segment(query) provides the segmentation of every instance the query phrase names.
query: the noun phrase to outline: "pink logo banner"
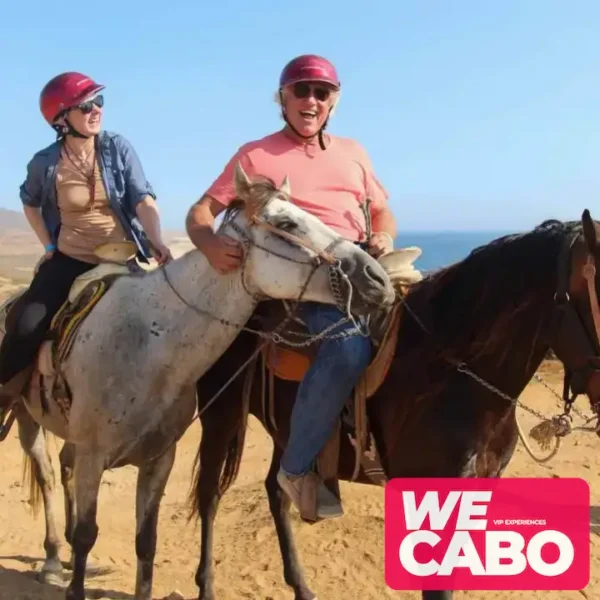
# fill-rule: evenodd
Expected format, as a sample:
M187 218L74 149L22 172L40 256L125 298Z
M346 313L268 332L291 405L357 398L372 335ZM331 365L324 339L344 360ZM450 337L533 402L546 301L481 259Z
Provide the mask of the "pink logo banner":
M526 478L472 479L452 478L429 479L425 478L398 479L389 480L385 492L385 581L394 590L580 590L588 584L590 577L590 490L584 479Z

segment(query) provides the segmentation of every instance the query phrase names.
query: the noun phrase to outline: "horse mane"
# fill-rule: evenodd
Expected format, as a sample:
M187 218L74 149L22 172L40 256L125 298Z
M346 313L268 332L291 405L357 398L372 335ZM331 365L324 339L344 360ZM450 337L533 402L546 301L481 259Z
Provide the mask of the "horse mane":
M522 352L524 343L528 345L528 365L541 330L550 317L557 281L559 256L565 239L581 227L581 223L547 220L529 232L504 236L476 248L464 259L430 274L411 288L406 298L394 363L395 376L400 376L403 388L414 398L431 395L435 389L439 390L457 364L466 363L471 367L479 359L493 356L495 366L499 366L516 351ZM429 333L423 331L410 312L417 316ZM513 338L513 344L505 344L508 336Z
M272 179L266 176L261 175L257 175L253 177L248 190L242 197L238 196L231 201L225 213L225 219L228 219L240 211L244 212L246 218L250 220L257 216L263 210L265 206L272 197L277 194L284 200L289 201L290 199L288 195L280 190Z

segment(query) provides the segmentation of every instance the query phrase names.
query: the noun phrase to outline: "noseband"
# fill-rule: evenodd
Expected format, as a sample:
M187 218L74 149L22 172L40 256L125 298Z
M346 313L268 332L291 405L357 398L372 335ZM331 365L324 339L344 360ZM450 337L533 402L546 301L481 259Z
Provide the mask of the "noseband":
M581 234L579 231L566 240L559 256L557 290L554 297L553 321L553 332L554 338L552 346L557 356L565 366L565 372L562 396L567 414L578 395L585 394L590 377L600 370L600 308L596 291L595 278L596 273L595 258L592 254L588 253L587 261L582 270L582 274L587 282L587 288L595 335L593 340L569 294L569 283L571 275L571 253L574 244ZM590 404L593 410L600 417L600 400Z

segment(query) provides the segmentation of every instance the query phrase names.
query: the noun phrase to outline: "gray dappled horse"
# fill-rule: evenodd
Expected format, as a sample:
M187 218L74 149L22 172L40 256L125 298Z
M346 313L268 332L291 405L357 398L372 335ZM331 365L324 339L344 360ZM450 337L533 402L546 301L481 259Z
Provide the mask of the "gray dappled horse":
M48 355L43 348L30 383L21 400L24 407L16 407L23 448L32 457L46 507L47 528L45 572L61 573L50 495L52 475L40 427L67 441L62 453L65 490L73 556L73 575L66 592L66 600L84 600L85 563L99 533L96 521L98 491L104 470L130 464L138 466L136 549L138 560L135 600L151 600L153 561L156 547L158 514L161 498L175 459L176 444L193 419L196 406L196 382L234 340L260 300L267 298L313 301L337 304L350 297L353 314L367 314L376 306L393 302L395 292L383 267L357 245L343 239L316 218L290 203L287 177L279 188L269 180L250 181L239 164L234 178L239 198L230 208L220 228L245 246L245 259L241 269L227 275L218 275L201 252L195 249L160 268L137 275L118 274L77 328L68 354L40 384L40 373L49 373ZM83 276L84 282L93 283L93 270ZM340 289L353 294L340 298ZM63 389L61 399L53 391Z

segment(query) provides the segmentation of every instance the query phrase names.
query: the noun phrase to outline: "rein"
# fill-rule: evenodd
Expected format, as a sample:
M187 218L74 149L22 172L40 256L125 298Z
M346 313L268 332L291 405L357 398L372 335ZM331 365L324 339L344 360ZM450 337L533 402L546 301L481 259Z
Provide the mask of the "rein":
M269 299L269 296L258 294L251 290L246 283L245 276L249 251L251 247L259 248L270 254L296 264L313 265L296 301L292 313L288 312L287 317L270 332L266 332L248 327L219 317L188 302L177 290L169 278L166 269L167 265L162 265L162 273L167 283L183 304L197 313L206 316L223 324L244 331L255 334L264 339L275 343L288 342L279 333L285 324L294 318L298 305L302 300L310 282L319 267L327 265L331 289L338 308L345 311L346 317L328 327L326 332L344 322L353 321L358 327L350 311L353 290L352 285L346 273L342 269L340 260L335 258L332 252L344 239L339 236L323 250L319 250L309 243L292 234L278 229L255 216L250 219L252 224L268 230L272 233L309 250L316 255L312 260L302 261L271 250L259 244L231 219L224 222L224 227L230 226L242 239L245 251L241 267L242 271L242 284L247 294L258 302ZM309 336L308 340L299 345L310 345L316 339L322 339L322 333L315 336ZM345 297L342 292L341 285L342 281L349 288ZM345 336L333 336L332 340L336 337L344 337L349 334L345 332Z

